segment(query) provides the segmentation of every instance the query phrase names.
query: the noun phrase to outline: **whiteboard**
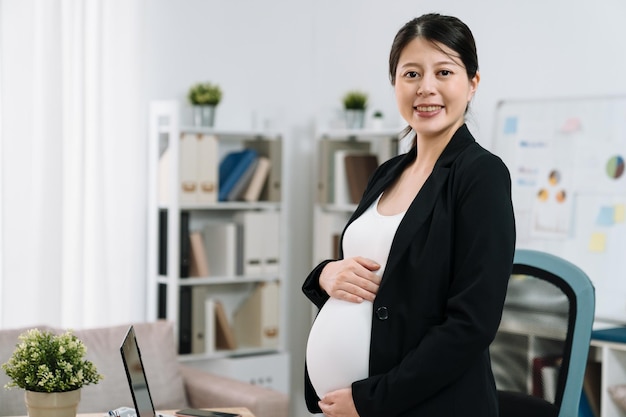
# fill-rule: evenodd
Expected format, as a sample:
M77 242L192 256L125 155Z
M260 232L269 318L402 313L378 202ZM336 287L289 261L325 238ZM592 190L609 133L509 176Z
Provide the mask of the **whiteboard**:
M540 250L559 256L575 264L588 274L596 288L596 319L626 323L626 174L624 169L626 157L626 96L620 97L593 97L585 98L503 101L497 106L494 148L510 170L517 231L517 247Z

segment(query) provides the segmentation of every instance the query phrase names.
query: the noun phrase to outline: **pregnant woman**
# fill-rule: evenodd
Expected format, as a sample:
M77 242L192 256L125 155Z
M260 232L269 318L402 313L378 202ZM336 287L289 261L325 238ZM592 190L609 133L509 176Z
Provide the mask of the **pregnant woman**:
M426 416L449 417L467 416L496 417L498 413L496 391L488 350L499 325L515 247L515 231L509 171L500 159L479 145L465 124L465 115L480 81L474 38L469 28L457 18L429 13L407 22L394 37L389 59L389 73L399 111L413 136L412 149L383 163L373 174L359 204L343 231L338 260L326 260L312 270L303 285L304 294L320 309L309 335L306 354L305 397L309 411L332 417Z
M345 257L354 259L355 275L364 274L369 283L363 282L364 287L369 285L371 290L362 295L368 301L351 302L336 298L329 299L317 316L310 332L307 348L307 361L309 369L309 375L318 396L322 397L329 392L349 386L354 381L365 378L368 374L369 352L372 312L372 301L385 266L393 237L404 214L384 215L378 211L378 200L350 225L343 238L343 252Z

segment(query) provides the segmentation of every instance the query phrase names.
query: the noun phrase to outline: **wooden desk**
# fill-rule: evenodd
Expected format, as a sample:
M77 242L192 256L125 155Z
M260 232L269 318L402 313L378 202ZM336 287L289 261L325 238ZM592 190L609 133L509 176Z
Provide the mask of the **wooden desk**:
M227 412L240 414L243 417L255 417L251 411L244 407L234 407L232 408L211 408L208 410ZM175 410L167 410L165 411L157 411L157 414L161 413L165 414L174 415Z
M243 417L255 417L247 408L243 407L234 407L232 408L211 408L210 410L227 412L240 414ZM81 413L77 414L77 417L103 417L106 413L106 411L101 413ZM157 410L157 414L165 414L174 415L175 410ZM14 416L17 417L28 417L26 416Z

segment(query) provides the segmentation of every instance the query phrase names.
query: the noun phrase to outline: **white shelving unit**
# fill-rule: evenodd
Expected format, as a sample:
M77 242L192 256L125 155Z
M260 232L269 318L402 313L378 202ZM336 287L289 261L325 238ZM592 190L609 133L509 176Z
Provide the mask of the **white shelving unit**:
M626 417L626 411L618 407L609 395L608 387L626 384L626 345L621 343L615 343L596 340L592 340L591 344L590 359L601 363L600 394L600 417Z
M286 228L283 202L286 196L282 185L282 137L279 133L260 131L227 131L204 128L179 126L180 107L178 101L154 101L150 108L149 153L148 225L147 235L148 246L147 267L148 279L147 316L149 320L164 318L176 323L181 360L192 366L245 381L270 387L288 393L289 387L289 357L286 347L286 305L287 283L285 279ZM216 221L238 223L245 213L271 214L273 218L278 218L278 250L278 262L270 272L263 270L251 273L239 266L234 274L197 277L181 277L181 216L184 212L190 231L201 230L207 223ZM185 166L181 165L181 134L208 135L216 139L218 154L213 156L209 162L217 165L227 152L250 147L271 159L271 170L259 202L232 201L197 202L181 201L179 187ZM198 326L190 324L191 320L181 323L190 317L198 323L205 318L204 303L193 303L190 310L184 310L189 299L193 300L196 294L219 301L223 306L229 325L233 327L235 313L259 287L272 284L278 287L277 305L264 305L264 311L278 316L277 334L272 333L270 344L264 339L255 346L248 340L232 349L208 349L198 352L197 343L192 351L182 332L199 330ZM240 260L245 247L241 242L245 236L244 226L238 225L235 255ZM160 166L159 159L166 148L168 155L167 170ZM167 226L160 237L160 216L166 216ZM167 242L165 253L163 244L158 242L161 236ZM183 291L187 294L181 303ZM219 172L216 165L213 170Z
M517 367L514 360L506 364L501 370L500 377L505 379L499 381L502 389L512 389L519 388L521 384L525 384L527 392L532 392L532 359L541 356L558 355L562 350L561 346L565 337L566 320L563 316L551 315L543 313L526 313L518 311L513 312L505 310L499 331L493 346L497 346L496 352L492 351L492 359L494 363L494 372L498 381L498 350L505 355L518 356ZM592 376L591 381L599 395L599 404L600 412L598 417L626 417L626 411L617 406L610 396L608 387L626 384L626 344L591 339L588 361L592 366L588 368L586 378L590 376L589 372L599 371L599 375ZM599 329L616 326L597 322L595 326Z
M316 171L313 176L317 178L316 201L314 209L314 249L313 264L316 265L323 260L335 257L333 245L333 236L340 234L353 211L356 209L356 205L344 202L339 203L334 200L334 180L335 176L333 159L335 151L341 150L373 153L378 157L379 164L398 154L401 145L400 128L394 129L371 130L367 129L352 129L324 130L317 133Z

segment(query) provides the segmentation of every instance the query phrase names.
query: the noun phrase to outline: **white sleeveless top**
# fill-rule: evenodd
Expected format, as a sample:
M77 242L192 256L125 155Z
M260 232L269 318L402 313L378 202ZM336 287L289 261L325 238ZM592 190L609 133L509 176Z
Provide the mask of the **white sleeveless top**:
M337 389L349 387L355 381L366 378L368 374L372 316L372 303L367 301L360 303L353 303L336 299L331 297L320 310L312 326L308 339L306 353L307 368L310 380L317 394L321 398L327 393ZM376 272L381 277L384 271L394 235L405 213L389 216L380 215L377 208L380 197L358 218L347 227L343 240L343 250L344 258L360 256L374 260L382 267Z

